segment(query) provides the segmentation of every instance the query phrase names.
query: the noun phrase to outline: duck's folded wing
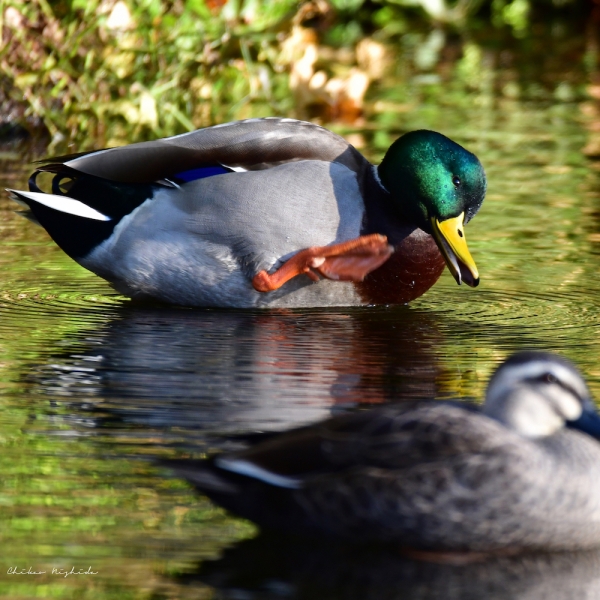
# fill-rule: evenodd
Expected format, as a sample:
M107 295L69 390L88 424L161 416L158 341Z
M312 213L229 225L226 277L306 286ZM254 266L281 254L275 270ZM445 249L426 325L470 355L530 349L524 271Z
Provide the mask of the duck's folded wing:
M214 463L219 470L246 476L279 487L299 488L311 479L337 473L368 469L405 470L415 465L432 464L453 457L493 454L499 443L506 443L498 434L501 425L475 411L446 403L427 402L408 406L404 409L397 407L367 410L329 420L317 425L282 434L246 450L217 457Z
M331 419L320 424L275 436L245 451L218 455L207 461L171 461L163 463L225 508L265 526L305 534L323 534L367 540L401 540L404 545L418 547L468 549L470 542L485 549L493 538L494 517L503 504L520 501L524 479L539 466L546 469L541 480L548 476L548 466L526 442L517 441L499 424L479 413L445 403L429 402L406 407L379 408ZM524 502L530 504L530 495Z
M119 182L144 183L156 181L203 165L220 164L237 169L248 170L259 170L287 162L301 160L320 160L340 163L357 173L361 173L370 166L367 160L352 146L341 137L316 124L290 119L267 118L239 121L215 126L168 138L83 154L49 159L40 170L45 170L57 164L61 164L77 171Z

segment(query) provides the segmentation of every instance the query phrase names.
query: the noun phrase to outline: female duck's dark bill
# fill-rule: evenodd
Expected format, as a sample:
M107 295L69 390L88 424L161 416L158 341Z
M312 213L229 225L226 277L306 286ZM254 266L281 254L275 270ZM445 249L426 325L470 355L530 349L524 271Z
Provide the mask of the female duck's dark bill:
M477 287L479 283L479 276L477 268L467 246L464 230L464 212L457 216L457 217L440 221L435 218L431 218L432 231L437 244L445 260L450 271L459 285L464 282L471 287Z
M600 417L597 412L594 404L591 399L586 399L583 403L583 410L581 416L576 419L566 421L566 425L571 428L581 431L599 440L600 440Z

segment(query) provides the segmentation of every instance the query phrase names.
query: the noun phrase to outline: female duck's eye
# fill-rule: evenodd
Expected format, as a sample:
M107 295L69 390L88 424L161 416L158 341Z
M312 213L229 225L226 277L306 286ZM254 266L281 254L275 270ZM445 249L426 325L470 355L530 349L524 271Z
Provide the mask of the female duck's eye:
M542 376L542 380L546 383L555 383L558 381L556 377L556 376L551 373L546 373Z
M460 186L461 182L460 178L457 176L453 176L452 181L453 185L456 187Z

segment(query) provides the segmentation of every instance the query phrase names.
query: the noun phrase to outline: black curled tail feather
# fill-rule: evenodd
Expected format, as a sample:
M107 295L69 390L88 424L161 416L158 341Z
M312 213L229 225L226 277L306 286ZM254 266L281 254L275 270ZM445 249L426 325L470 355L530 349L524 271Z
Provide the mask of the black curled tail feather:
M59 208L50 207L32 197L18 196L19 200L27 205L35 221L45 228L57 245L74 260L79 261L84 258L95 248L110 237L118 223L148 199L152 198L157 184L125 184L82 173L62 163L58 158L41 165L29 178L29 188L31 192L51 194L75 200L108 217L105 221L84 217ZM43 190L44 182L40 183L40 175L46 173L52 176L48 188ZM61 157L66 161L72 157Z
M38 178L41 173L52 173L51 194L66 196L77 200L111 218L115 223L153 196L154 191L159 184L132 184L116 182L96 176L83 173L63 164L52 162L42 166L33 173L29 180L29 190L35 192L46 192L38 185Z
M78 262L85 257L96 247L112 235L116 222L110 219L104 220L96 218L89 218L52 207L45 204L25 192L21 193L15 190L11 190L11 197L20 204L25 206L29 209L25 211L17 211L23 216L43 227L54 241L65 253Z

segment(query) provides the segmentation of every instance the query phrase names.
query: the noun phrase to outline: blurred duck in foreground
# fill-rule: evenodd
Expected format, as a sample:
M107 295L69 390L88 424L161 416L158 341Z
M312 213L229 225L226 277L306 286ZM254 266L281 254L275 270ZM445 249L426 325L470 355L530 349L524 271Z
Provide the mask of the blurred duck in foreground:
M169 138L43 161L29 181L30 192L9 190L12 198L28 207L27 215L45 228L57 244L79 264L109 281L117 290L133 298L191 306L242 307L284 306L288 307L404 303L420 296L437 281L446 263L457 282L476 287L480 277L467 246L464 227L479 209L486 191L486 177L478 158L440 133L422 130L405 134L392 145L377 168L344 139L320 126L292 119L266 118L228 123ZM43 193L41 173L51 173L51 193Z
M516 354L501 365L490 380L483 409L461 403L428 401L405 405L387 406L334 417L319 424L272 436L244 451L217 455L207 460L169 460L165 464L220 505L267 528L304 535L337 538L361 542L386 542L423 551L488 553L506 551L585 549L600 545L600 420L581 375L568 361L540 351Z

